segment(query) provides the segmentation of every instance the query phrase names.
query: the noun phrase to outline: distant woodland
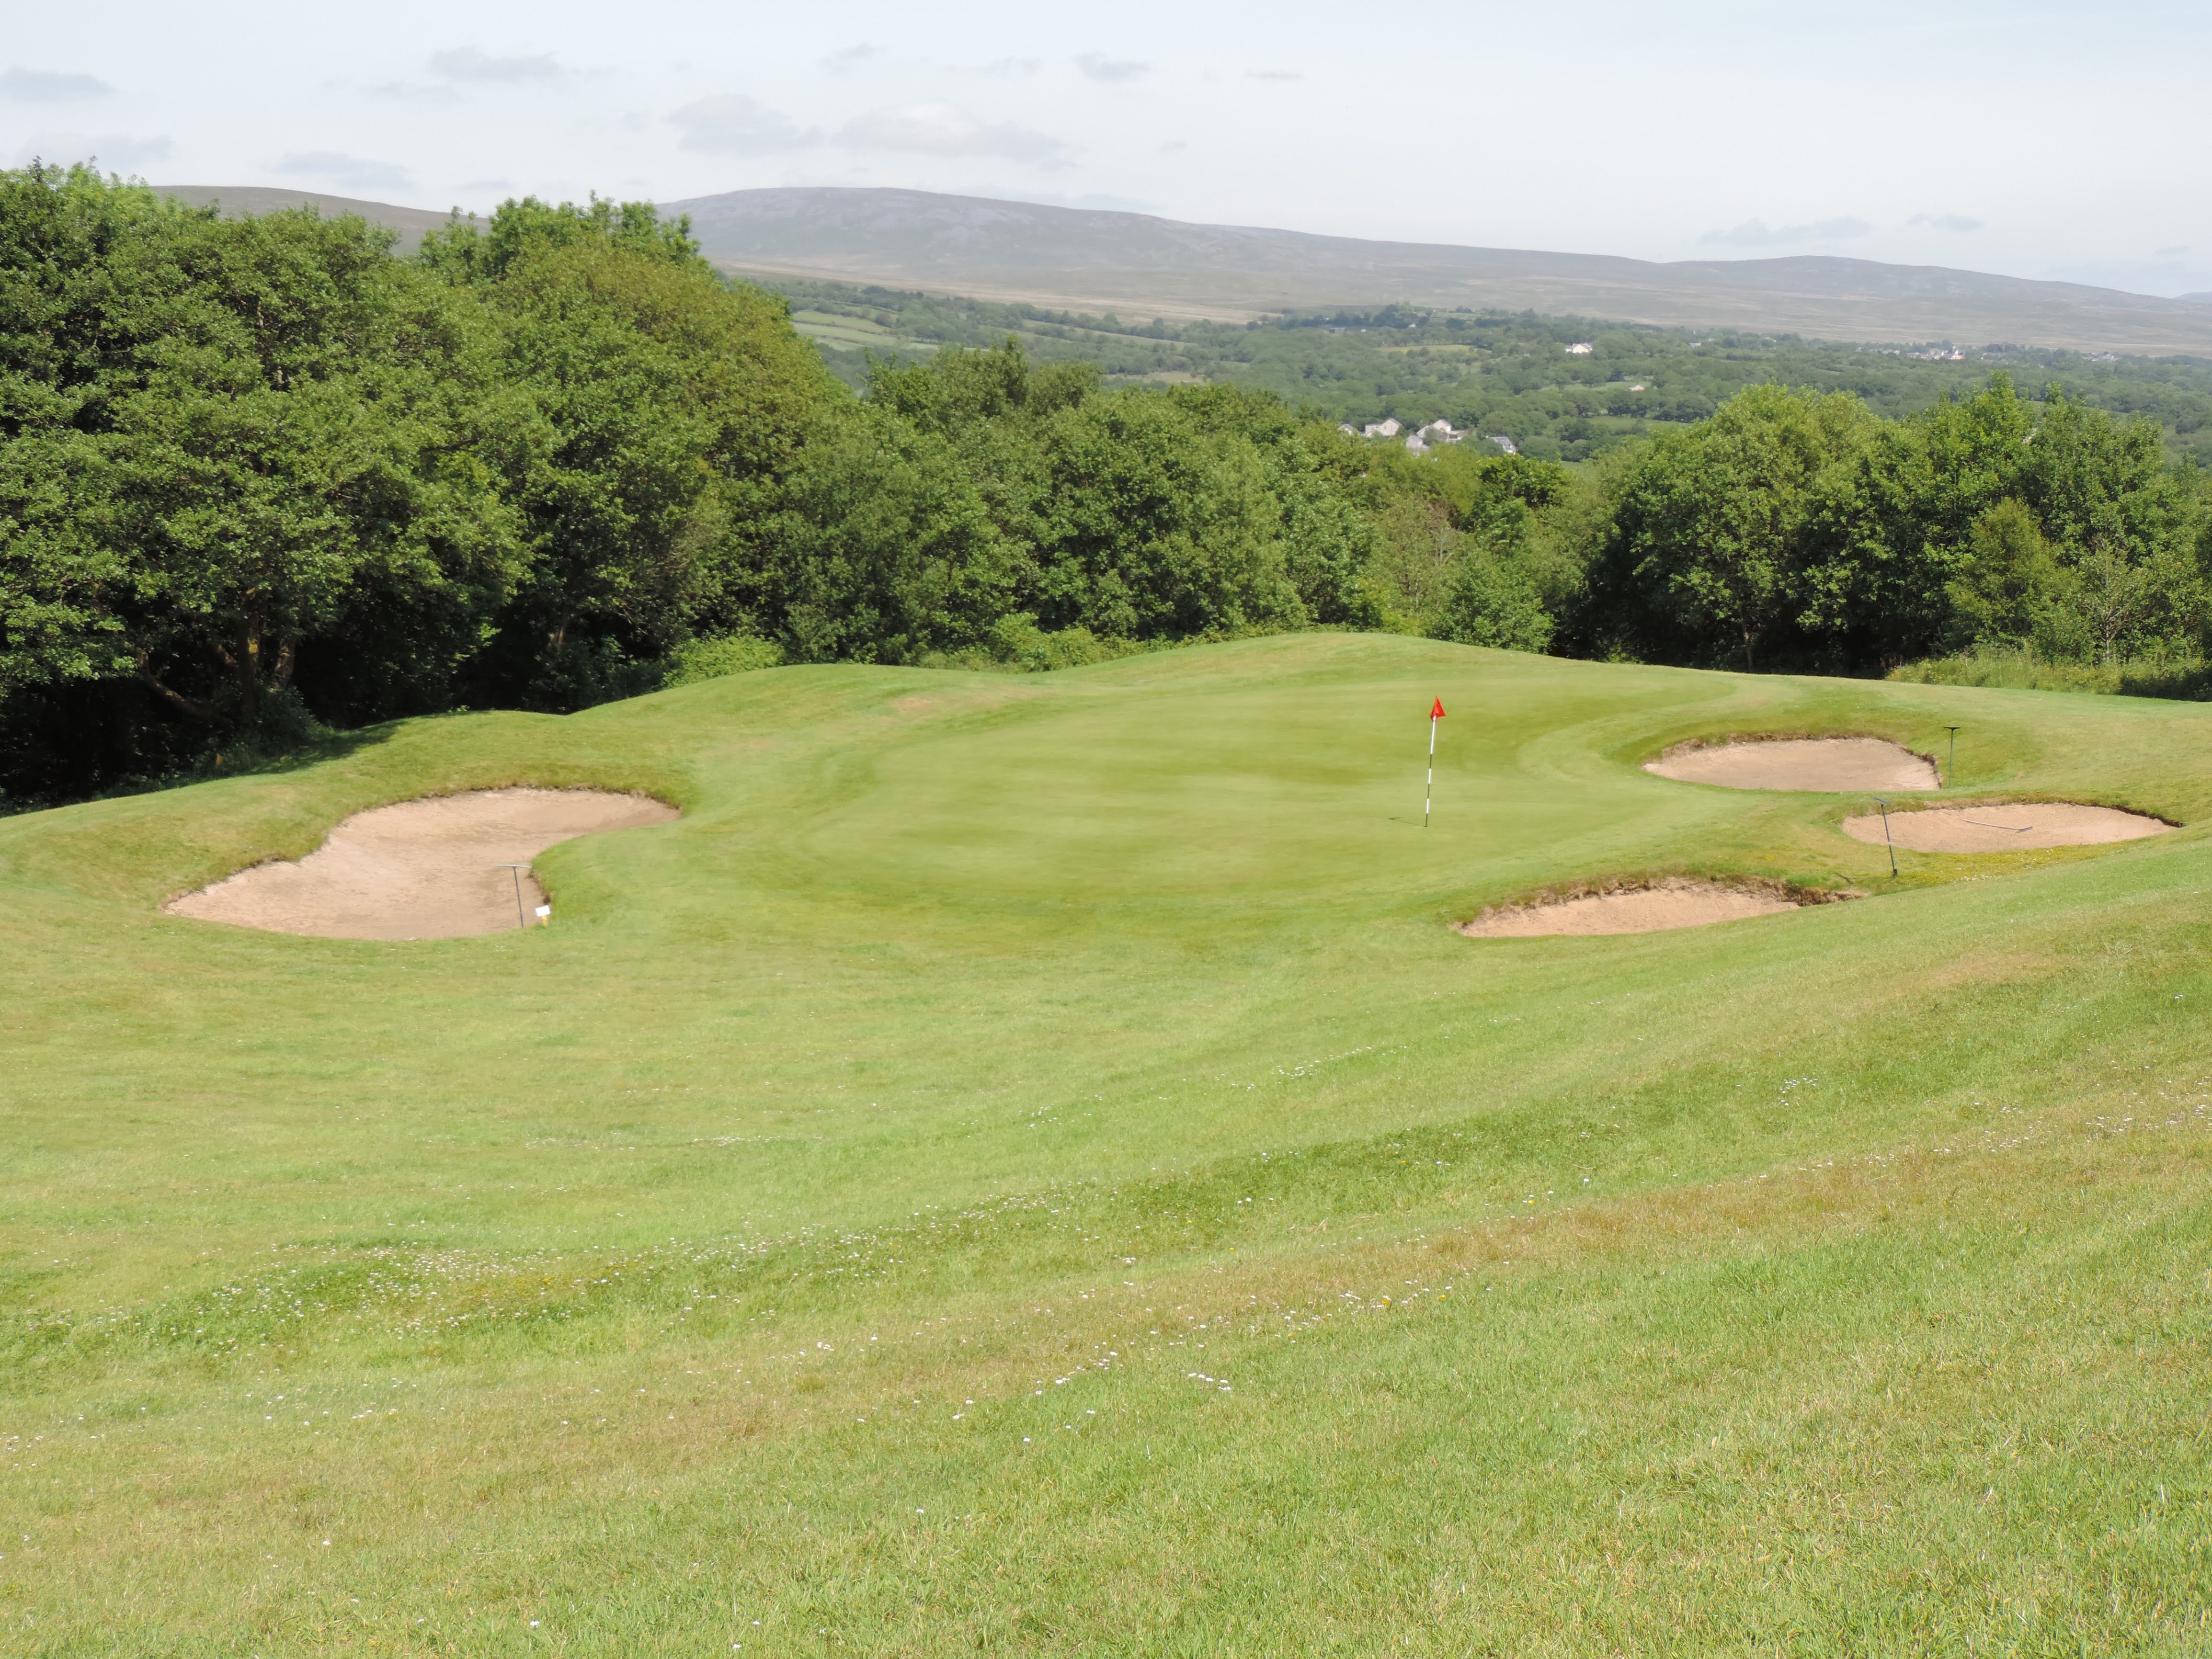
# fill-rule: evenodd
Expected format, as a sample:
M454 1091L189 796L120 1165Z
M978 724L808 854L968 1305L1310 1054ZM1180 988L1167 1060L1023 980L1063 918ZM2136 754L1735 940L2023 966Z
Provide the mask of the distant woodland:
M80 168L0 173L0 792L16 806L268 762L393 717L472 706L563 710L781 661L854 660L1032 672L1196 641L1305 628L1384 629L1510 649L1769 671L2069 673L2081 683L2189 691L2206 649L2212 513L2194 457L2212 384L2206 365L2044 357L1953 361L1540 319L1389 312L1167 329L815 286L782 295L722 278L647 204L510 202L482 227L457 222L400 259L386 230L298 210L229 222ZM1410 424L1440 416L1474 436L1422 451L1341 430L1388 414Z
M2112 414L2147 416L2161 422L2172 451L2212 465L2212 361L2103 356L2023 348L1857 347L1723 331L1695 331L1528 313L1443 312L1411 307L1300 313L1246 325L1133 321L823 282L779 279L771 285L791 300L797 327L816 341L834 373L856 388L866 385L871 356L920 360L948 347L991 346L1014 337L1036 361L1095 361L1111 384L1206 380L1265 390L1328 420L1363 426L1392 417L1412 428L1441 418L1481 435L1504 434L1532 458L1577 462L1662 428L1707 418L1745 386L1776 384L1850 393L1879 414L1900 417L1983 385L2001 368L2033 402L2052 393ZM1574 343L1589 343L1589 355L1568 355Z

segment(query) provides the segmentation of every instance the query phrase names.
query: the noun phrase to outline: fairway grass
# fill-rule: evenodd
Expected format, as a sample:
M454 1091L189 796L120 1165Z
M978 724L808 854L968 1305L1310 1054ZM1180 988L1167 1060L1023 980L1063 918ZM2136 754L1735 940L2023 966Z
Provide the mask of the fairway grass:
M2212 708L2139 700L1590 665L1369 635L1313 635L1204 647L1029 678L826 665L748 673L564 718L497 713L402 723L322 763L0 820L1 1652L29 1654L537 1653L2196 1654L2212 1647L2205 1401L2212 1396L2212 1055L2206 1041ZM647 792L683 820L562 843L538 859L556 926L419 943L293 938L163 916L161 902L262 859L301 856L349 814L428 793L518 785ZM2119 847L1888 857L1842 832L1866 797L1748 793L1651 777L1640 766L1674 744L1759 736L1863 735L1944 753L1958 724L1957 775L1929 800L2064 799L2150 813L2182 828ZM1533 893L1679 875L1869 895L1709 927L1626 937L1469 940L1453 925ZM1427 707L1443 698L1433 828L1420 827Z

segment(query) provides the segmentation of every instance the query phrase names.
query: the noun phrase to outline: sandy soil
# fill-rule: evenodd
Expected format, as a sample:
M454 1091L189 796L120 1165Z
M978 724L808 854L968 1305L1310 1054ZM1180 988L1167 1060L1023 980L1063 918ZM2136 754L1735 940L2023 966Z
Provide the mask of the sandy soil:
M320 848L301 860L262 864L166 904L169 914L268 930L331 938L384 939L452 938L517 928L515 875L501 865L526 862L553 844L587 834L665 823L680 816L674 809L647 798L598 792L511 788L425 799L362 812L338 824ZM532 872L520 872L525 912L547 902Z
M1551 903L1501 908L1460 927L1459 931L1472 938L1632 934L1700 926L1790 910L1800 907L1776 895L1674 878L1653 887L1589 896Z
M1890 836L1899 848L1950 853L1983 853L2110 843L2142 838L2167 831L2172 826L2155 819L2113 809L2063 803L2035 803L1891 811L1888 821ZM1844 830L1859 842L1880 845L1885 841L1883 820L1878 811L1845 818Z
M1751 742L1680 750L1646 763L1644 769L1660 776L1737 788L1812 792L1890 792L1934 791L1942 786L1934 765L1896 744L1876 738L1822 738Z

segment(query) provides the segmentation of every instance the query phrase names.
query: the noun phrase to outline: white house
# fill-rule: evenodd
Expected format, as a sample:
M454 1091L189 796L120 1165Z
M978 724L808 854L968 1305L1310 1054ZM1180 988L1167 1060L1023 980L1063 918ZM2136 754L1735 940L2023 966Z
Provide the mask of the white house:
M1403 428L1401 422L1393 416L1377 423L1368 424L1363 429L1361 435L1369 438L1392 438L1397 436Z
M1594 343L1585 342L1568 344L1565 349L1568 355L1585 356L1592 354L1594 350Z

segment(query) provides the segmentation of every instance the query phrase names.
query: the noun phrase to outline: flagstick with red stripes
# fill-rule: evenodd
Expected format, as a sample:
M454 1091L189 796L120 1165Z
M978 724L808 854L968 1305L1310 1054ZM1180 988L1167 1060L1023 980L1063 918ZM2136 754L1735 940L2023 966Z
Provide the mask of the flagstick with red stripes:
M1425 791L1424 828L1429 827L1432 801L1434 760L1437 721L1445 716L1446 712L1439 696L1434 702L1431 714L1431 737L1426 787Z

